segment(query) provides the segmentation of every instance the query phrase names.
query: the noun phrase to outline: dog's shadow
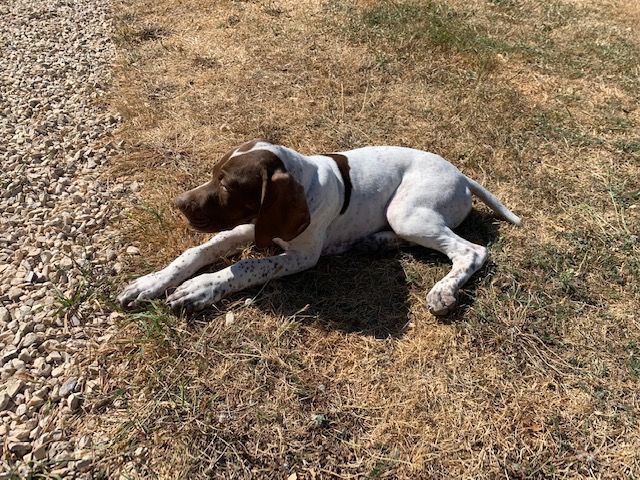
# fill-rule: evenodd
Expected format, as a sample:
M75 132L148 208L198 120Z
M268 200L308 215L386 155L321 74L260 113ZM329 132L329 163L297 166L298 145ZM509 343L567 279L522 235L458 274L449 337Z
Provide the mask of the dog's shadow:
M414 246L397 250L393 250L371 255L348 253L340 256L322 257L314 268L273 282L265 287L262 295L258 295L257 306L263 310L286 316L295 316L303 321L318 323L326 328L337 329L348 332L357 332L379 338L398 337L402 336L409 322L409 301L411 285L403 266L403 256L410 255L418 261L430 264L451 264L444 255L425 248ZM489 214L474 210L455 232L469 241L485 246L497 240L499 221ZM456 322L460 317L460 310L473 302L475 290L490 269L484 266L463 288L459 296L459 307L447 317L442 318L442 322ZM431 286L419 294L425 296Z

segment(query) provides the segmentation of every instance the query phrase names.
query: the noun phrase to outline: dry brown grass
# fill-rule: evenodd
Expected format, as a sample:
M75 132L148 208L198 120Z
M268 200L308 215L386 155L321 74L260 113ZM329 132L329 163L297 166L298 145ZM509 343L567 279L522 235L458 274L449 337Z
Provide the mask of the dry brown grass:
M638 9L636 0L480 0L256 1L140 0L118 6L120 56L119 81L112 99L126 119L121 135L129 146L117 173L145 181L138 206L123 224L149 263L130 266L129 272L146 273L203 238L189 231L170 205L172 195L203 180L213 162L230 147L250 138L267 137L306 152L347 149L368 144L401 144L439 152L487 186L527 220L520 230L476 212L463 228L464 236L490 246L493 262L465 289L462 308L445 322L431 317L425 307L425 292L449 268L443 257L416 249L374 258L352 255L324 260L313 270L234 297L199 317L178 320L158 304L123 319L120 339L99 357L106 371L104 393L116 400L95 412L84 427L104 431L113 439L103 472L126 471L133 478L322 478L634 478L640 477L640 286L639 218L640 214L640 42L637 35ZM235 313L234 323L225 325L225 312ZM246 295L257 297L253 305L244 305Z

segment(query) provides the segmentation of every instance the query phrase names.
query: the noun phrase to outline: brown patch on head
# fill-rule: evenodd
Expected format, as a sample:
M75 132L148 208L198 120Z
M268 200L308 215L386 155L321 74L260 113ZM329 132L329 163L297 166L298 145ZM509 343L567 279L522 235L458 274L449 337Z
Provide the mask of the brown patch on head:
M310 218L303 188L286 170L280 158L272 152L265 150L247 151L254 147L257 141L245 144L228 153L214 166L212 180L179 196L175 202L192 226L200 231L213 232L229 229L241 224L256 221L256 246L265 248L273 245L272 238L279 238L288 241L300 234L309 224ZM247 153L234 154L241 149L246 149Z
M343 205L339 214L343 214L348 208L350 202L350 198L352 190L352 183L350 177L350 168L347 157L344 155L335 153L332 153L323 155L330 157L334 160L337 165L343 180L344 186L344 196Z
M184 193L176 198L175 203L193 227L204 232L216 232L232 228L243 223L249 223L256 218L260 208L262 193L262 176L261 171L265 167L258 162L247 161L240 162L224 157L213 169L213 178L208 182Z

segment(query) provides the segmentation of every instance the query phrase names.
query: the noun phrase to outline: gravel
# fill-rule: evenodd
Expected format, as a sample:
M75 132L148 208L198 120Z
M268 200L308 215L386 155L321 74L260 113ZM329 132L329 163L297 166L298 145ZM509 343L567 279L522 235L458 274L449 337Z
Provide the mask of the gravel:
M0 226L0 439L0 478L24 478L43 472L65 478L88 478L101 440L85 436L79 440L69 437L69 425L84 414L86 389L98 390L100 368L92 363L91 352L110 336L105 334L114 325L108 309L99 304L114 274L114 264L123 264L127 249L119 244L117 231L110 226L118 200L132 190L132 186L116 183L108 176L108 161L119 149L110 136L120 123L118 115L107 110L101 100L110 83L110 72L114 57L108 0L11 0L0 2Z

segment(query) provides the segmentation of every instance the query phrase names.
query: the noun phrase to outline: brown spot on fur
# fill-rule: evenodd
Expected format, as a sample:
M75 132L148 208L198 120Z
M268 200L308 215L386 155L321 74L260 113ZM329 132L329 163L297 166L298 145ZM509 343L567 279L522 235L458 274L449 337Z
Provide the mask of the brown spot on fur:
M352 183L350 177L350 168L347 157L344 155L335 153L332 153L323 155L330 157L334 160L337 165L343 180L344 186L344 196L343 205L339 214L343 214L347 209L349 205L352 189Z

